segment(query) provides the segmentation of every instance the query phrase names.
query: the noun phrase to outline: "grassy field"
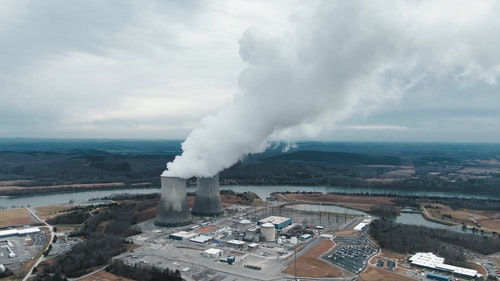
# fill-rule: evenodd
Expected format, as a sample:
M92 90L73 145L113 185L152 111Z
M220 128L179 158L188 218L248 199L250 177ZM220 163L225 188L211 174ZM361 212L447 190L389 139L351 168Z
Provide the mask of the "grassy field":
M486 230L495 231L500 231L500 212L490 211L470 210L460 209L454 210L447 206L442 204L434 203L421 203L425 208L426 212L434 219L456 224L460 224L464 223L469 226L478 227L477 223Z
M71 208L71 206L53 205L55 206L46 206L36 207L35 209L37 212L37 214L41 219L46 220L55 216L60 213L65 211L66 210Z
M0 211L0 228L12 226L18 226L35 224L36 222L32 217L27 209L7 209L9 210L4 210Z

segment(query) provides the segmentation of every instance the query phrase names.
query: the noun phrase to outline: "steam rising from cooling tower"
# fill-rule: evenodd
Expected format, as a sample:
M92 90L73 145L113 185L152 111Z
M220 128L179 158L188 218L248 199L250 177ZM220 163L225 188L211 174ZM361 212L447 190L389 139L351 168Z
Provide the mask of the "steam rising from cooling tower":
M219 185L219 177L217 174L216 176L207 178L205 177L197 177L197 185L196 196L194 204L192 210L192 215L209 216L219 215L223 213L223 208L220 196Z
M191 214L190 214L187 202L186 180L181 178L173 177L167 177L161 176L161 197L157 215L155 219L154 224L159 226L174 227L187 225L191 223Z
M240 55L248 67L239 75L239 90L235 95L232 103L213 115L204 118L198 128L192 131L182 145L183 153L167 166L164 176L189 177L212 177L222 170L229 167L246 155L263 151L276 141L286 141L314 136L326 128L330 129L353 114L364 117L382 105L397 102L404 93L422 94L423 89L435 87L442 77L455 77L459 84L465 81L496 83L500 74L500 61L496 47L500 42L498 36L492 36L486 44L478 44L473 31L477 28L487 28L493 34L498 34L498 17L484 9L466 9L466 14L456 14L453 9L440 9L440 2L391 2L391 10L377 1L320 1L314 11L305 10L290 17L290 29L280 36L256 30L247 30L240 40ZM435 23L436 18L444 18L437 27Z

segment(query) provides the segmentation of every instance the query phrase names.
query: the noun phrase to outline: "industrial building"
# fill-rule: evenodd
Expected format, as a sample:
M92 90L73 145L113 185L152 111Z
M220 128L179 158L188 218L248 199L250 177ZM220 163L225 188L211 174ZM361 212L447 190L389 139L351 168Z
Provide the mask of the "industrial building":
M258 221L258 225L261 225L265 223L270 223L274 225L276 229L281 229L284 227L292 224L292 222L291 218L275 216L270 216L268 217L267 217Z
M222 202L220 197L219 184L219 176L217 175L212 177L198 177L197 180L196 198L191 212L193 215L206 216L213 216L222 215L224 208L223 210Z
M211 236L204 235L200 235L196 237L190 239L189 241L197 243L205 243L213 239L213 237Z
M203 252L203 255L210 258L217 258L223 255L223 250L219 249L209 248Z
M428 253L418 252L409 259L412 265L414 265L429 268L434 270L438 270L442 272L450 273L458 275L465 276L472 278L479 277L483 277L476 270L460 267L449 265L444 263L444 258L436 256L432 253Z
M14 229L0 230L0 238L12 236L19 236L38 233L41 231L38 227L28 227L30 228Z
M158 208L158 212L154 222L155 225L169 227L174 227L189 225L192 221L187 202L186 183L186 179L175 177L168 177L161 175L161 191L160 204Z
M192 238L193 238L199 234L192 232L180 231L180 232L169 234L169 238L175 240L183 241L184 240L188 240Z
M441 281L450 281L451 279L447 276L437 274L433 273L427 273L426 277L429 279Z
M258 233L260 229L260 226L252 226L244 232L243 240L249 242L256 241L254 240L258 239Z
M227 243L229 246L232 246L236 248L243 248L243 247L246 243L242 241L238 240L237 240L231 239L233 240L228 240Z
M354 227L354 230L359 231L363 230L366 226L370 224L372 220L371 217L367 217L369 218L366 218L361 222Z

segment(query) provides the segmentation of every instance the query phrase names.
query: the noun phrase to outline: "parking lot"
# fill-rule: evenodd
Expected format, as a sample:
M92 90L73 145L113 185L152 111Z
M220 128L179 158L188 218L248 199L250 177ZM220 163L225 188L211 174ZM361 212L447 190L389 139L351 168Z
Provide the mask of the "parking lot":
M38 239L36 241L33 237L30 243L27 236L13 236L5 238L0 241L0 264L4 265L11 270L14 271L21 269L21 268L25 262L30 261L42 250L43 244L38 244L42 241L46 241L44 239L45 234L37 234ZM9 248L16 257L9 257L9 252Z
M333 240L339 245L331 252L323 256L324 259L355 274L359 273L365 268L369 258L378 252L378 247L365 237L337 237Z

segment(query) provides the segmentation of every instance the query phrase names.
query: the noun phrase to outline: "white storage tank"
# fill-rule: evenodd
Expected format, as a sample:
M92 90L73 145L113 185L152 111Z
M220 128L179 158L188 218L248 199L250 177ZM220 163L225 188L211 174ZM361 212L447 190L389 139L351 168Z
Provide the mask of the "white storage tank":
M290 243L294 245L297 244L297 237L290 237Z
M260 229L263 236L266 241L275 241L275 226L271 223L266 223L262 224Z
M252 223L251 221L246 219L243 219L239 221L238 226L238 231L243 232L247 231L248 229L252 227Z

